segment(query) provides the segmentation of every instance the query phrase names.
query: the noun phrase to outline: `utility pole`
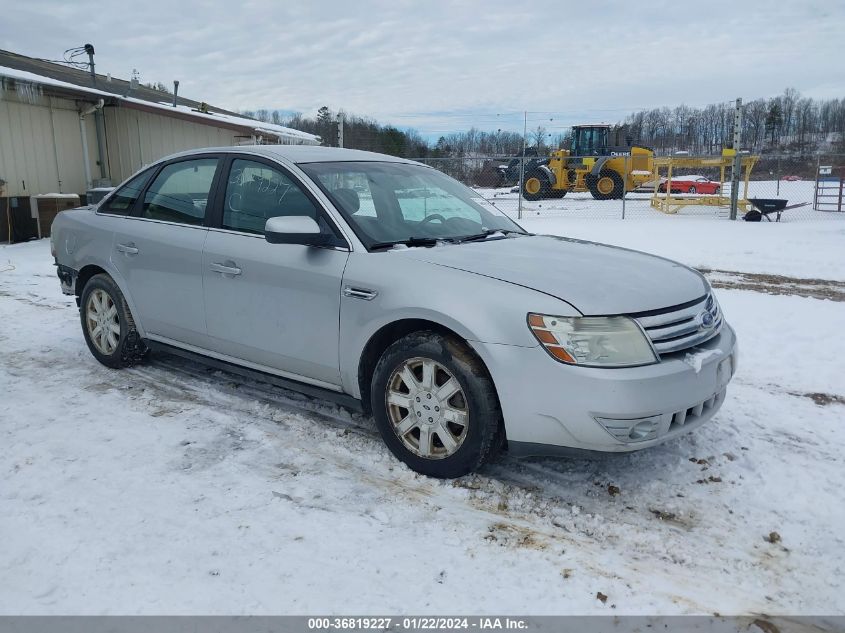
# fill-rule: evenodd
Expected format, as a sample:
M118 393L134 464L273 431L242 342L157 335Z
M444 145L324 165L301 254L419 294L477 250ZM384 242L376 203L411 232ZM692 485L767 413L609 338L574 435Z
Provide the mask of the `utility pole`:
M518 219L522 219L522 199L523 197L522 192L524 177L526 145L527 135L527 111L524 111L524 122L523 139L522 154L520 162L520 176L518 186Z
M101 179L109 179L105 158L104 143L105 134L102 108L97 108L94 112L96 137L97 141L98 158L98 162ZM95 51L93 46L89 43L84 45L84 49L89 58L89 68L92 80L92 87L97 89L97 80L95 70L94 55Z
M737 98L736 103L733 134L732 147L734 152L731 185L730 220L737 220L738 197L739 185L741 172L742 158L740 151L742 116L742 98Z
M343 149L344 145L344 115L341 111L337 115L337 131L338 147Z

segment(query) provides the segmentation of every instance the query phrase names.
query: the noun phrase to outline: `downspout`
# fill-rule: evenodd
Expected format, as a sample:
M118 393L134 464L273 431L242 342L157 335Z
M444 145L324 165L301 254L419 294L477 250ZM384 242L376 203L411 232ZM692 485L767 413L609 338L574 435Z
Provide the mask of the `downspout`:
M101 179L109 180L109 174L105 158L104 143L105 134L104 127L104 120L102 108L103 106L103 100L99 100L99 105L94 112L98 157Z
M101 98L97 107L94 112L98 154L98 160L101 179L109 180L108 170L105 159L104 144L105 133L102 107L104 102ZM93 45L89 43L84 45L84 49L89 58L89 68L92 81L92 87L97 89L97 78L95 70L94 56L95 52Z
M85 125L85 119L86 115L96 112L102 109L105 100L101 99L95 104L93 104L86 108L79 110L80 129L83 155L83 162L87 189L91 189L93 185L90 164L87 136ZM98 139L99 142L99 134Z
M62 188L61 170L58 152L58 146L55 128L53 106L53 100L50 96L48 103L51 128L52 141L55 165L57 177L58 189L58 193L63 193Z

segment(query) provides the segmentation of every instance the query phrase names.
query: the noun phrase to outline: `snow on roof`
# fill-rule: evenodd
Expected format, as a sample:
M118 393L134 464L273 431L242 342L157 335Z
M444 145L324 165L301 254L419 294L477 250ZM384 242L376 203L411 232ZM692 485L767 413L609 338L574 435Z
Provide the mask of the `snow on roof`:
M123 101L143 106L148 106L168 112L177 112L186 115L204 119L210 122L217 121L250 128L256 133L281 137L295 138L306 141L319 142L319 137L297 130L283 126L239 116L210 111L206 113L200 112L188 106L180 105L173 106L172 103L158 102L153 102L132 97L118 97Z
M114 97L120 96L112 93L92 88L83 87L72 83L58 80L48 77L29 72L3 66L0 66L0 78L6 77L20 81L63 88L70 90L103 96Z
M172 103L154 102L87 87L16 69L0 66L0 79L9 78L42 86L50 86L101 97L105 97L129 104L160 109L163 115L175 112L197 119L212 125L216 122L247 128L258 135L265 135L298 140L311 144L319 143L319 137L311 134L283 126L235 115L211 111L205 113L181 104L174 107Z

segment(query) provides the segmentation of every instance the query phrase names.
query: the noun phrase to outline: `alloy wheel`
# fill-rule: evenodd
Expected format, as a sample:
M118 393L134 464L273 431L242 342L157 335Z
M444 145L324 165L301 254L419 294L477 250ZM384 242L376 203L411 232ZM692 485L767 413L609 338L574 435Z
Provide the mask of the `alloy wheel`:
M412 358L404 362L395 369L387 383L386 400L388 415L393 430L406 448L416 455L429 459L441 459L454 454L463 443L467 435L469 420L469 410L466 396L458 381L448 369L436 361L426 358Z
M109 294L103 289L97 288L90 293L86 305L86 323L90 339L99 352L107 356L111 355L117 350L120 334L120 325L117 307Z

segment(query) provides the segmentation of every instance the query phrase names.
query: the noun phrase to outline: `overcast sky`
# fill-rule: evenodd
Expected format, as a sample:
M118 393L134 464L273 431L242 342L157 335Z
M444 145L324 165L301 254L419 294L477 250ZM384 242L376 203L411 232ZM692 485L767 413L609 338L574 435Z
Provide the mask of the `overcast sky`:
M16 2L10 2L0 21L0 48L42 58L60 59L64 49L89 42L95 45L98 71L127 79L135 67L145 82L180 80L180 94L233 110L268 108L314 113L322 104L433 134L476 126L484 129L521 128L523 110L531 111L529 125L542 122L549 128L580 122L616 121L633 109L684 103L692 105L776 95L789 85L810 97L845 97L845 4L840 0L817 1L750 0L577 2L523 0L466 2L392 0L195 2L184 0L150 0L123 2L68 0Z

